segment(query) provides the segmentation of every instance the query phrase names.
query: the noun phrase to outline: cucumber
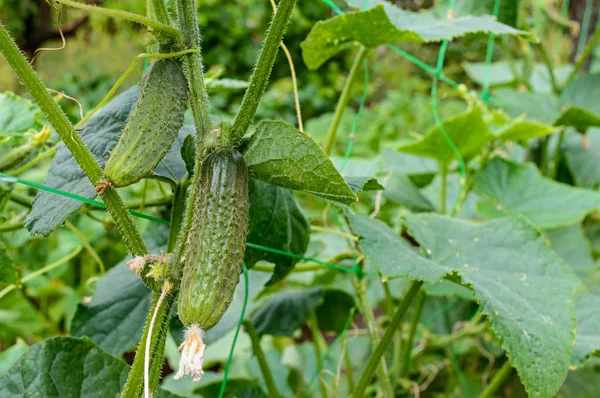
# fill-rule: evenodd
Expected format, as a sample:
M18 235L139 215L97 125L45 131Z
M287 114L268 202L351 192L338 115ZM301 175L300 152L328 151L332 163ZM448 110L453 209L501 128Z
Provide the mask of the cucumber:
M248 169L243 156L234 148L219 148L207 156L203 162L197 186L192 187L196 190L193 196L193 224L187 234L185 245L180 260L183 266L183 274L178 302L179 316L185 326L196 324L204 331L209 330L217 324L231 303L235 289L238 283L244 258L245 244L248 226L249 201L248 196Z
M143 79L139 97L120 138L115 148L111 153L104 170L104 176L109 184L116 187L121 187L133 184L149 174L166 154L177 137L180 129L183 124L188 92L185 76L179 66L172 59L160 59L154 63L146 73Z

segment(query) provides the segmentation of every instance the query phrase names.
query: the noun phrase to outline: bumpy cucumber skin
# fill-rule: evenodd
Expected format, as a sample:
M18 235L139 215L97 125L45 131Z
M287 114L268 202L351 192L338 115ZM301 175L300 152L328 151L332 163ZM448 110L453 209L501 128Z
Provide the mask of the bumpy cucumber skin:
M154 63L143 79L140 95L132 113L115 148L111 153L104 171L104 176L113 186L121 187L133 184L149 174L166 154L177 137L179 130L183 124L188 94L185 76L179 66L172 59L160 59Z
M184 267L178 304L179 316L184 325L198 324L203 330L208 330L217 324L231 303L235 289L238 283L244 258L245 244L248 226L249 201L248 196L248 170L244 158L236 149L218 149L207 156L202 165L200 178L193 204L194 213L193 226L188 232L181 261Z

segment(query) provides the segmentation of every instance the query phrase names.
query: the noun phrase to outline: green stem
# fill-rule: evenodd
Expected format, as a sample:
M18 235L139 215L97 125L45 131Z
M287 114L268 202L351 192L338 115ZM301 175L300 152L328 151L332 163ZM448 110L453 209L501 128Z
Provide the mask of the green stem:
M33 159L21 167L11 172L11 175L17 176L23 173L43 160L50 157L54 156L57 150L58 145L55 145L38 155Z
M24 57L4 27L0 25L0 50L14 71L47 118L75 159L82 170L94 186L103 179L103 172L93 156L73 127L63 112L46 89L30 65ZM114 189L106 189L102 196L107 207L114 219L128 249L134 255L143 255L147 253L147 248L132 218L123 202Z
M540 165L541 174L545 176L548 174L548 152L549 140L547 136L546 137L542 137L540 143L541 146Z
M579 56L573 70L567 80L567 84L574 79L579 71L584 65L587 59L590 55L594 49L597 43L600 38L600 29L597 29L591 38L583 51Z
M167 251L172 252L175 248L176 242L184 220L188 184L184 183L176 186L172 202L172 206L170 226Z
M363 316L368 330L372 348L379 343L379 328L375 318L374 312L372 307L370 304L366 290L359 279L355 276L353 276L353 283L358 299L361 312ZM385 360L382 356L376 369L379 382L382 388L384 397L393 398L394 396L394 390L392 385Z
M71 252L64 257L42 268L23 277L18 284L12 284L4 288L0 293L0 298L4 297L7 294L18 286L20 286L35 278L42 275L63 264L69 261L76 256L81 252L82 248L83 247L79 246Z
M202 57L200 52L193 52L185 55L183 60L184 70L187 76L189 89L190 101L193 116L196 129L196 165L193 184L197 183L197 178L196 174L199 174L199 166L203 158L204 142L209 135L213 124L210 117L209 110L209 102L204 80ZM198 26L196 0L177 0L176 3L179 25L181 26L184 42L187 48L192 49L200 49L201 39L200 32Z
M562 149L561 151L562 144L564 140L566 130L563 128L559 134L558 141L556 145L555 152L554 152L552 169L550 170L549 177L553 179L555 179L557 175L559 166L562 156Z
M10 194L10 199L11 201L20 205L27 208L31 208L32 206L32 198L24 194L18 193L13 190Z
M67 220L65 223L65 226L78 237L88 253L98 265L101 273L103 276L105 273L105 267L103 262L94 248L90 244L88 240L85 236L77 227Z
M552 62L542 42L540 40L537 44L540 54L548 72L553 90L554 94L559 94L561 89L557 83Z
M443 165L442 163L441 176L440 199L440 213L442 214L446 214L447 210L447 204L446 206L447 196L447 184L448 166L444 163Z
M150 367L149 371L150 379L150 387L151 391L156 390L159 381L162 368L164 348L169 327L171 307L175 299L176 292L172 291L165 299L157 312L152 332L150 359ZM146 348L146 342L150 328L151 320L157 306L160 295L160 292L154 292L153 297L147 317L143 333L138 346L134 360L121 396L123 398L138 398L143 395L144 381L144 359Z
M505 382L508 377L512 372L512 367L509 361L507 360L496 374L488 385L480 395L479 398L491 398L501 385Z
M153 14L159 22L168 26L171 26L170 18L164 0L151 0L151 3Z
M352 396L356 398L363 398L367 388L371 383L371 379L373 374L391 341L396 330L403 320L405 315L413 300L418 293L423 283L420 281L414 281L409 290L400 304L396 312L392 318L386 330L379 343L375 348Z
M409 377L410 372L411 358L414 339L415 334L421 317L424 305L426 298L426 296L422 291L417 300L415 311L414 315L412 319L409 331L409 335L406 343L405 348L401 370L404 377Z
M345 364L346 376L348 387L348 391L352 391L355 387L354 375L353 371L353 367L348 346L348 343L345 333L340 336L340 342L345 349L344 352L344 360Z
M236 116L233 124L232 135L233 140L241 138L246 132L253 120L255 116L258 106L265 91L271 71L273 67L278 50L295 4L297 0L281 0L271 22L271 24L266 34L266 38L260 53L257 59L254 70L251 77L249 86L245 93L239 110Z
M330 155L336 138L337 131L345 109L350 99L354 82L357 77L364 59L368 51L369 50L361 45L360 49L355 58L344 86L337 103L333 119L328 131L324 147L324 152L328 155Z
M26 212L12 218L11 219L0 224L0 233L9 232L17 230L24 228L24 221L27 215L27 212Z
M265 383L270 397L278 398L279 394L272 373L269 367L264 353L260 344L260 337L251 321L246 319L243 323L246 332L250 338L254 355L255 355L264 378Z
M323 368L325 357L324 359L323 354L326 350L326 343L322 335L318 326L318 322L314 313L311 314L311 318L308 323L309 328L311 332L315 349L315 354L317 361L317 367L318 371L317 375L319 382L321 393L321 398L328 398L327 390L327 386L324 380L320 377L320 373Z
M436 349L445 347L454 342L470 336L475 336L483 332L487 328L487 324L483 321L482 323L474 324L473 325L469 324L458 332L448 335L438 336L434 335L429 337L430 341L428 345L429 346Z
M78 9L84 10L93 13L95 13L123 19L138 23L149 27L154 30L163 32L173 37L180 38L180 32L176 29L168 25L166 25L155 20L141 15L126 11L106 8L89 5L70 0L53 0L56 2Z

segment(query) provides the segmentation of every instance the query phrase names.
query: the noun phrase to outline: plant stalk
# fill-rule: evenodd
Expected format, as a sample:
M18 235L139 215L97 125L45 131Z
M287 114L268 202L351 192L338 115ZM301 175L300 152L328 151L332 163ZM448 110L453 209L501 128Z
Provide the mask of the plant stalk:
M269 397L277 398L280 396L268 364L264 353L260 344L260 337L251 321L246 318L243 323L246 332L250 338L253 352L256 357L269 393Z
M552 62L542 42L540 41L537 46L541 55L549 75L554 94L559 94L561 89L557 83Z
M556 146L553 158L552 168L549 173L549 178L555 179L557 175L559 166L562 156L562 151L561 147L565 137L565 129L563 128L559 134L558 140Z
M272 20L271 24L267 32L263 46L256 62L254 70L250 79L250 83L245 93L239 110L233 123L232 140L238 139L245 135L247 130L254 118L258 107L266 88L271 71L273 67L278 50L295 4L297 0L281 0Z
M505 382L508 377L512 372L513 368L508 360L506 361L496 374L488 385L480 395L479 398L491 398L501 385Z
M597 43L600 38L600 29L597 29L591 38L583 51L579 56L573 70L569 76L567 80L567 84L573 80L584 65L587 59L595 48Z
M372 376L380 360L383 356L387 348L391 342L396 330L403 320L405 315L413 300L418 293L423 283L420 281L414 281L411 286L411 287L397 309L379 343L375 348L352 396L355 398L363 398L367 388L371 383Z
M151 0L151 6L154 16L159 22L168 26L171 26L170 18L164 0Z
M426 295L422 291L417 300L415 308L415 312L412 319L406 344L401 368L401 375L409 379L410 371L412 350L413 346L414 338L422 313L424 305L426 299Z
M198 161L200 165L203 158L205 139L209 136L213 124L209 113L209 102L204 79L202 57L200 52L195 52L184 55L184 68L188 81L190 101L193 116L196 129L196 164L194 178L194 183L196 183L199 169ZM177 0L176 4L179 24L181 28L184 43L188 49L201 49L201 38L197 18L197 9L195 0Z
M89 150L66 116L46 89L31 66L23 56L5 28L0 25L0 50L14 71L47 118L75 159L82 170L94 186L104 178L102 170ZM121 198L114 189L108 188L101 195L119 230L128 249L134 256L147 254L148 250L133 220Z
M177 29L148 17L127 11L105 8L86 4L70 0L53 0L56 2L70 7L87 11L93 13L100 14L131 21L144 25L157 31L163 32L170 36L178 38L180 37L180 33Z
M355 387L354 375L352 362L350 356L348 345L348 342L346 338L346 333L340 336L340 341L342 345L345 349L344 350L344 360L345 364L346 376L348 387L348 391L352 391Z
M162 304L156 313L155 321L153 327L152 333L149 371L150 379L150 390L155 391L158 385L162 368L164 348L169 327L171 307L176 297L176 291L172 290L165 298ZM161 292L154 292L143 333L138 346L134 360L121 396L123 398L138 398L143 395L144 381L144 365L147 338L150 331L151 320L156 310Z
M328 398L327 390L327 386L325 382L321 377L320 373L323 367L325 360L322 353L326 352L326 344L318 326L318 322L314 312L311 314L311 318L308 323L309 328L311 332L315 349L315 354L317 361L317 366L318 372L317 376L319 380L320 389L322 398Z
M172 207L170 225L169 235L168 239L167 252L171 253L175 249L177 238L181 229L184 219L188 184L185 182L176 186L175 189L172 202Z
M368 49L363 46L361 46L355 58L347 78L346 79L344 87L336 105L334 116L326 137L324 148L324 152L328 155L330 155L336 138L337 131L345 109L350 99L354 82L357 77L364 59L368 51Z
M370 304L366 290L359 279L355 276L353 276L354 287L358 297L358 302L366 324L371 342L372 347L380 342L378 324L377 324L372 306ZM382 356L376 369L379 382L382 388L384 397L393 398L394 396L394 391L385 360Z
M447 198L447 184L448 170L448 166L444 163L443 165L442 163L441 175L440 198L440 213L442 214L446 214L447 212L447 204L446 206Z

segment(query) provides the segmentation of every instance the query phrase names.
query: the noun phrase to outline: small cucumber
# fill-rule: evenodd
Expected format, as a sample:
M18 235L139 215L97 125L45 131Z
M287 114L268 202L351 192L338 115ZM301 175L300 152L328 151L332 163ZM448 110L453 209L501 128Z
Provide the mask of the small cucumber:
M185 326L196 324L203 330L208 330L216 325L231 303L239 278L244 259L245 243L248 226L249 203L248 196L248 170L244 158L237 150L230 148L219 148L207 156L202 164L200 178L195 190L193 208L194 216L193 225L187 234L184 250L180 259L183 266L183 275L178 303L179 317Z
M112 186L121 187L133 184L149 174L166 154L177 137L180 129L183 124L188 92L186 80L180 67L171 59L160 59L154 63L144 76L139 97L120 138L115 148L111 153L104 171L104 176Z

